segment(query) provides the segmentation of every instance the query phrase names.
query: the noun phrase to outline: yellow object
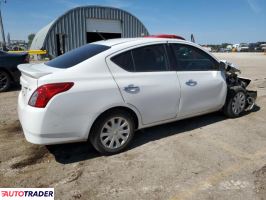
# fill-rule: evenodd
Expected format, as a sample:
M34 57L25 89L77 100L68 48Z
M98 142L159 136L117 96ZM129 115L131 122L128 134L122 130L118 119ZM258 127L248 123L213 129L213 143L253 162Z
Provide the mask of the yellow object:
M232 52L237 52L237 50L238 49L234 48L233 47Z
M28 53L30 55L42 55L47 54L47 51L45 50L29 50L27 51L7 51L10 53Z

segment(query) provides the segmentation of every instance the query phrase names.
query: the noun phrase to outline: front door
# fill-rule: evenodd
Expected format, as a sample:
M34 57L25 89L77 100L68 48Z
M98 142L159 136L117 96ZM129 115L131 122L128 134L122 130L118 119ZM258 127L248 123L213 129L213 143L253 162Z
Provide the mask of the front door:
M179 117L191 116L203 113L205 113L220 109L224 104L226 96L227 90L227 86L223 72L219 71L219 63L213 58L205 52L198 48L190 45L180 44L172 44L173 53L176 59L176 70L178 78L180 82L181 90L181 98L179 108Z

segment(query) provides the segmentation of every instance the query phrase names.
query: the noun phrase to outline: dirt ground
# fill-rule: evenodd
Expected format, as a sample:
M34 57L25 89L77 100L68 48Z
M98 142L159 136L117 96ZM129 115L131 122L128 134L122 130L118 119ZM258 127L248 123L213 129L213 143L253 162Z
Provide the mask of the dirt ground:
M49 146L39 146L28 143L24 138L17 116L16 111L18 88L14 88L12 92L0 93L0 187L55 187L56 199L137 199L194 199L209 200L230 199L261 200L266 199L266 82L266 55L251 53L219 53L217 57L228 60L240 66L243 71L242 75L249 77L253 80L251 87L258 90L257 107L251 112L237 119L228 119L219 113L215 113L147 129L137 132L130 148L125 152L112 156L100 156L88 143L83 143Z

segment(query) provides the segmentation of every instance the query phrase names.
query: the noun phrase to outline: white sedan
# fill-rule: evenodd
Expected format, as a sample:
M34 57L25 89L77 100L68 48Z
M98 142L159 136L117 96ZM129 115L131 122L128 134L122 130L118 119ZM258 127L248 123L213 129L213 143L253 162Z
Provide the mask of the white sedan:
M226 62L219 61L213 55L194 43L177 39L155 38L131 38L129 39L115 39L102 41L86 45L76 49L43 64L25 64L17 66L22 74L20 81L22 88L18 98L18 114L26 139L32 143L45 145L89 140L94 147L100 152L106 154L118 153L128 146L133 137L135 130L221 110L229 117L236 117L253 107L257 92L245 90L251 80L240 78L236 75L236 68Z

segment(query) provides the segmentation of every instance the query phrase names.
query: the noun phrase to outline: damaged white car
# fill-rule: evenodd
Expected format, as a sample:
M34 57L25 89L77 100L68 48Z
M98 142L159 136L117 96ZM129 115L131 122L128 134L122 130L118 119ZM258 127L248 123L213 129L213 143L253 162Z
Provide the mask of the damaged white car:
M136 130L221 110L229 117L238 117L246 110L250 110L254 106L257 93L246 89L251 80L238 77L236 68L226 62L221 62L198 45L184 40L160 38L130 38L126 39L114 39L88 44L42 64L36 64L18 65L22 75L20 80L22 87L18 100L18 112L25 136L28 141L37 144L56 144L89 140L98 151L106 154L117 153L126 148L132 139Z

